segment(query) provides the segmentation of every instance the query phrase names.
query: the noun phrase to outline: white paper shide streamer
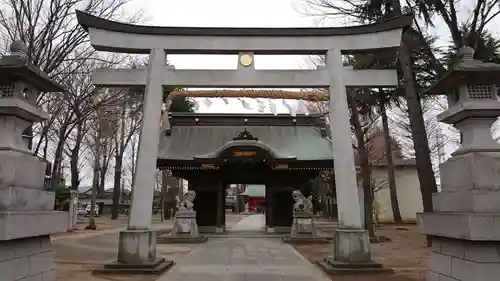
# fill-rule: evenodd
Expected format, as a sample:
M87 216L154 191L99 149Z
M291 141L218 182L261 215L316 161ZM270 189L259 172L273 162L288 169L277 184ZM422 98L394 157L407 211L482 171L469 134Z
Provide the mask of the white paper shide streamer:
M282 102L283 106L287 108L288 112L293 116L296 116L296 113L293 107L290 106L286 101L287 100L283 100Z
M273 103L275 102L271 100L269 101L270 103L269 105L271 112L275 115L279 114L277 112L277 107L275 103Z
M212 105L212 101L208 98L207 97L204 101L204 103L206 107L210 107Z
M303 101L298 101L297 109L297 113L302 114L310 115L309 114L307 107L307 103L306 103Z
M250 103L249 103L245 100L241 98L239 98L240 102L241 102L243 107L248 110L252 110L252 107Z
M258 110L260 113L264 113L266 108L266 104L260 99L257 99L257 102Z

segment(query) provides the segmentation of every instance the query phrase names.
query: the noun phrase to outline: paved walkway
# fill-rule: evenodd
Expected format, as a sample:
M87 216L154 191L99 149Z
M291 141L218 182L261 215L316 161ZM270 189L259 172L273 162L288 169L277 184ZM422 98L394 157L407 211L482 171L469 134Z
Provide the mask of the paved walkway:
M235 225L231 227L230 231L243 231L260 230L264 227L265 221L265 215L263 214L254 214L245 218L240 221Z
M183 259L168 272L156 281L286 281L323 281L330 280L318 269L299 254L290 246L278 239L264 238L223 238L217 239L211 238L208 242L202 245ZM247 230L254 230L262 227L262 218L258 215L253 215L237 223L232 229Z

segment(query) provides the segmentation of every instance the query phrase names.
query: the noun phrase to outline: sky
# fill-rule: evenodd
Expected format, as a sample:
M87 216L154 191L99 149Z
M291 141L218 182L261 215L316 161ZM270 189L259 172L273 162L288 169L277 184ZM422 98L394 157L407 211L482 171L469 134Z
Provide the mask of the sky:
M332 19L326 20L322 17L309 16L305 12L308 8L304 0L154 0L132 0L128 5L127 9L131 12L141 11L144 17L146 25L167 26L220 27L308 27L331 26L344 26L349 23L344 19ZM237 57L233 55L170 55L167 60L179 69L237 69ZM296 69L311 68L311 58L304 56L255 56L255 63L256 69ZM219 99L212 99L210 103L197 98L200 112L221 112L234 113L257 112L256 102L249 101L253 106L246 110L238 100L232 100L227 104ZM440 37L440 44L446 44L449 40L445 24L437 21L432 33ZM470 14L471 3L475 0L462 0L459 9L464 16ZM278 113L288 113L289 109L280 101L275 102ZM295 109L298 105L296 101L287 101ZM265 112L270 113L270 109L266 108ZM500 31L495 32L500 36Z
M170 0L166 1L158 0L133 0L128 8L132 11L143 11L147 25L170 26L217 27L313 27L318 26L318 21L311 17L303 15L299 12L301 1L297 0L214 0ZM237 69L237 56L233 55L169 55L168 60L178 69ZM310 68L310 58L306 56L255 56L255 69L293 69ZM228 104L219 99L211 99L210 103L203 99L198 99L199 112L218 112L235 113L258 112L258 107L255 101L247 100L252 108L244 108L241 102L235 99L230 99ZM280 101L274 101L278 113L288 113L289 109ZM297 101L285 101L294 108L298 106ZM271 113L268 100L264 102L267 106L264 112Z
M213 27L313 27L318 25L312 17L301 15L294 6L301 5L300 0L192 0L188 1L184 0L133 0L129 7L131 9L144 11L147 25L174 26ZM168 60L177 68L204 69L236 69L237 65L236 56L212 55L195 56L191 55L171 55ZM257 69L295 69L306 65L306 57L296 56L266 56L263 60L259 55L255 61Z

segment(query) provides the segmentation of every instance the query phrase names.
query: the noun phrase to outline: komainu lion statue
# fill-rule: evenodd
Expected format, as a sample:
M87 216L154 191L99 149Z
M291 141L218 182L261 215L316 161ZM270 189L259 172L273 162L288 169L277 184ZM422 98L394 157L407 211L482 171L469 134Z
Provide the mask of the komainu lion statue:
M293 206L294 211L304 211L305 203L305 198L303 194L298 190L294 190L292 193L292 197L295 202Z
M303 212L312 212L312 195L306 198L305 197L302 193L302 192L298 190L294 190L292 193L292 197L295 202L293 206L294 210L294 211Z
M178 209L181 211L193 211L194 202L193 204L193 202L196 196L196 192L194 191L188 191L184 194L183 199L180 203L179 201Z

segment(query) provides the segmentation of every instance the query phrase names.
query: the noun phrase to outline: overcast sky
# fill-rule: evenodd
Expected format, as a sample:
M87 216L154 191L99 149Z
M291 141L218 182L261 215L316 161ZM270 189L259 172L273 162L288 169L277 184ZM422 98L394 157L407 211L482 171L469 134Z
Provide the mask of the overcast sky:
M311 27L318 26L318 22L311 17L302 15L294 6L302 4L297 0L175 0L133 0L129 7L131 11L143 10L148 25L172 26L221 27ZM233 55L170 55L167 60L179 69L237 69L237 56ZM303 56L255 56L255 65L256 69L289 69L308 68L310 64L310 58ZM199 112L219 112L234 113L257 112L259 107L254 101L248 100L252 108L244 108L241 102L235 99L230 99L228 104L219 99L210 99L210 103L203 99L199 99ZM289 109L280 101L274 101L278 113L288 113ZM298 106L296 101L285 101L293 108ZM265 112L270 113L269 101L263 101L266 106Z
M147 25L172 26L221 27L307 27L330 26L344 26L348 24L347 20L333 19L326 20L322 18L305 15L306 6L304 0L133 0L127 7L130 11L143 11ZM177 69L237 69L237 58L233 55L172 55L167 58ZM257 69L287 69L310 68L310 58L303 56L256 56L255 63ZM257 107L254 101L252 109L245 109L239 101L232 99L228 105L223 100L213 99L209 102L198 99L200 107L199 112L228 112L240 113L257 111ZM447 44L449 40L446 28L442 22L435 22L436 28L432 30L432 34L440 36L440 44ZM464 19L470 12L471 3L476 0L463 0L458 8ZM290 110L280 101L275 101L277 112L286 113ZM287 101L293 108L298 105L293 101ZM269 107L265 112L270 112Z

